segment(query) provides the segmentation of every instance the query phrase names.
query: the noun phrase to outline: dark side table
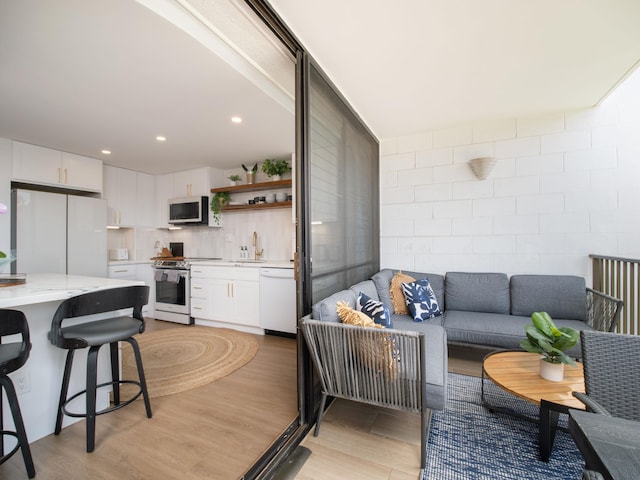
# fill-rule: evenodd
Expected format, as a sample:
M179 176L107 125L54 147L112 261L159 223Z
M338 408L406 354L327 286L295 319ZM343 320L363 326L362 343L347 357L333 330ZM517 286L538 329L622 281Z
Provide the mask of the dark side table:
M608 480L635 480L640 479L640 422L575 410L570 410L569 415L569 430L577 446L584 458L587 469L599 472Z

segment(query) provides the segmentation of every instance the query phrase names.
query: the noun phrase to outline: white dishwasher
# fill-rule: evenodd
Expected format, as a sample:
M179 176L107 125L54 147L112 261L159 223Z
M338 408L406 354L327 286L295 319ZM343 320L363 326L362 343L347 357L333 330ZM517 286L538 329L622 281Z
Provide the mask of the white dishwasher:
M294 278L293 268L280 268L266 267L260 269L260 292L259 296L260 310L260 326L268 332L282 332L292 334L296 333L297 316L296 305L296 286Z

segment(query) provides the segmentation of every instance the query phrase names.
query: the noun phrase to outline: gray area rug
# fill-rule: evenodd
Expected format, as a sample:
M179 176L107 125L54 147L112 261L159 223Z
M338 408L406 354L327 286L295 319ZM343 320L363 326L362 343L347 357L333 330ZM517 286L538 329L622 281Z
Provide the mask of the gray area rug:
M518 479L541 480L559 480L580 479L585 464L569 433L561 431L557 432L551 457L548 463L539 460L538 447L538 424L502 413L491 413L481 402L481 378L453 374L449 374L448 397L445 411L433 413L430 437L427 448L427 464L422 480L509 480ZM492 404L510 408L520 413L537 418L538 407L528 403L504 392L487 380L484 388ZM561 423L566 424L566 415L561 415Z

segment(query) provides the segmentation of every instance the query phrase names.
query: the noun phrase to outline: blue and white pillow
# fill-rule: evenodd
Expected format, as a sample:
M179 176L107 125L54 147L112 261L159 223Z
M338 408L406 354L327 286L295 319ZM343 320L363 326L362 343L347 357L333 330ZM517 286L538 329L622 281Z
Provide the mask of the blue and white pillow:
M375 323L383 326L386 328L393 328L390 312L388 307L384 304L371 298L364 293L360 292L358 295L356 303L356 310L364 313L372 319Z
M402 283L402 288L409 311L415 322L421 322L443 314L438 304L436 297L427 277L426 278L410 283Z

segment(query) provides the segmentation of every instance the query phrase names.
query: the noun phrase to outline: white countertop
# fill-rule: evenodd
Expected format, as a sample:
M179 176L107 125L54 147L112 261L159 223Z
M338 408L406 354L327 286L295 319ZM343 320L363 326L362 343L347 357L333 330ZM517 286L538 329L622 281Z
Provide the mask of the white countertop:
M12 308L21 306L54 301L63 300L76 295L90 291L126 286L144 284L144 282L139 281L60 274L34 274L27 274L26 284L0 288L0 308Z
M149 259L150 260L112 260L108 261L108 266L120 266L127 265L148 264L153 264L153 261Z
M210 266L233 266L253 268L279 268L294 269L294 262L290 261L258 261L260 262L243 260L226 260L212 260L190 261L191 265Z

